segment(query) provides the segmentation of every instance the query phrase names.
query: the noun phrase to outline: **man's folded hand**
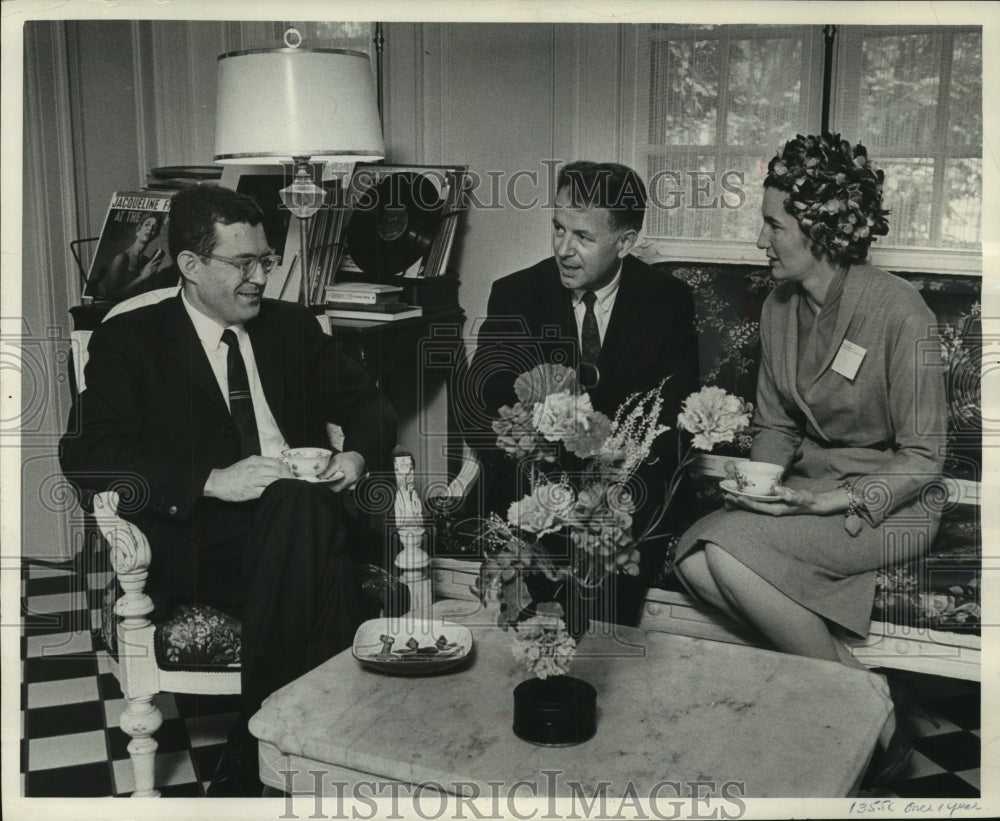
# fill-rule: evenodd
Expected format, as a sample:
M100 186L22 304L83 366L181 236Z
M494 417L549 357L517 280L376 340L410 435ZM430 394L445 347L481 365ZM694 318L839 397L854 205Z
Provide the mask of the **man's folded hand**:
M336 492L351 488L362 478L365 472L365 461L363 456L355 451L345 451L336 454L331 458L325 470L320 473L318 477L321 481L329 481L331 489Z
M284 462L277 458L254 455L235 463L228 468L211 470L203 491L203 496L233 502L242 502L259 498L267 486L280 478L292 478L292 473Z

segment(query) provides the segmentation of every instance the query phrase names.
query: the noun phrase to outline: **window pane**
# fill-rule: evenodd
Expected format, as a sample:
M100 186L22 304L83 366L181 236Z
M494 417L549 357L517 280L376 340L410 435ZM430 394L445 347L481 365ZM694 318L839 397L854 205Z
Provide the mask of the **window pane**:
M658 189L645 231L647 237L676 237L754 241L759 228L759 194L763 163L794 134L810 132L819 121L819 94L810 78L817 78L823 55L814 31L804 26L685 26L665 25L643 30L644 48L640 71L647 74L646 98L639 101L636 133L641 135L634 163Z
M780 141L789 139L804 128L800 115L803 42L801 37L769 37L764 39L740 39L730 42L726 140L733 145L771 145L777 133ZM799 70L790 71L793 66Z
M891 212L889 235L878 243L884 247L930 247L977 248L981 232L982 52L980 31L945 29L896 31L889 27L860 28L844 30L841 54L847 76L855 75L853 94L846 94L842 119L851 124L850 101L856 97L856 124L846 136L866 144L875 163L886 171L885 202ZM850 72L851 54L861 54L857 72ZM837 94L848 92L846 79L834 83Z
M651 145L709 145L715 142L718 96L719 43L717 39L673 39L652 42L650 46L650 71L648 141Z
M977 157L982 151L982 60L981 35L977 33L960 34L955 35L949 99L949 148L956 153L962 148L970 149Z
M865 35L862 40L862 54L859 123L860 138L876 157L880 148L905 147L929 152L934 147L940 64L940 34L904 34L892 36Z
M723 237L729 240L747 242L755 242L762 226L761 203L763 192L763 183L767 169L767 163L774 152L769 152L766 157L758 156L740 155L727 157L725 163L728 174L724 174L720 180L724 204L719 217L723 224ZM760 259L764 259L762 251Z
M928 246L932 244L931 227L933 192L934 162L930 159L909 159L894 160L875 157L875 164L884 171L883 207L889 209L889 232L887 236L876 241L875 246Z
M941 234L941 241L944 246L977 247L980 240L981 220L982 161L978 159L954 159L947 162L945 174L944 199L946 206L942 215Z
M719 204L714 155L679 151L653 155L649 158L648 171L649 206L645 226L646 236L689 237L716 237L720 236L717 215Z

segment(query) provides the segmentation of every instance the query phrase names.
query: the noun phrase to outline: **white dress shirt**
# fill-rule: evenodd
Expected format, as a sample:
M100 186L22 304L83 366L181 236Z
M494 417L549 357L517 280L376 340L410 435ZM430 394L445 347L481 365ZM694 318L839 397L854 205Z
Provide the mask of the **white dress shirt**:
M601 343L603 344L611 314L615 301L620 282L622 267L620 263L617 273L609 284L595 291L594 311L597 322ZM578 337L582 349L582 335L583 323L586 312L586 306L583 300L583 295L587 289L573 289L572 296L572 304L576 321Z
M249 336L241 325L230 326L237 336L240 351L246 368L262 456L279 457L288 447L268 405L261 384ZM182 290L181 299L202 344L227 406L229 401L227 359L229 348L222 340L222 335L226 328L202 313L187 300Z

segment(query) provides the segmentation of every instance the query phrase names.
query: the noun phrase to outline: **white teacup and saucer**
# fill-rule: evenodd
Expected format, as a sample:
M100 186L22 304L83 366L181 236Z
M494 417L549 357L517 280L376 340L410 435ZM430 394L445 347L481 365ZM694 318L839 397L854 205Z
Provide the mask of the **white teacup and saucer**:
M734 475L721 481L719 486L725 491L733 495L760 501L776 501L782 498L774 489L780 485L784 469L781 465L763 462L746 461L734 464L735 471Z
M326 469L333 454L331 450L314 447L288 448L282 452L281 459L288 467L294 478L313 483L337 481L344 476L343 472L339 471L328 478L322 479L318 476Z

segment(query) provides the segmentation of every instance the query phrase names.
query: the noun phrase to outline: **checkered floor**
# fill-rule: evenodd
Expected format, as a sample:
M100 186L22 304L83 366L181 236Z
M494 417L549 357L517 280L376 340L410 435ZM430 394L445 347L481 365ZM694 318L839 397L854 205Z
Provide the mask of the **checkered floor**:
M124 703L106 655L90 631L92 611L100 607L106 575L90 568L25 565L22 574L21 794L31 797L97 797L129 795L133 788L126 735L118 726ZM941 677L911 676L921 706L939 727L926 718L913 718L917 747L905 773L888 788L865 793L873 797L914 797L971 798L980 796L980 685ZM165 719L156 736L158 743L155 783L164 796L202 797L224 745L228 727L236 712L236 697L161 694L155 699Z

